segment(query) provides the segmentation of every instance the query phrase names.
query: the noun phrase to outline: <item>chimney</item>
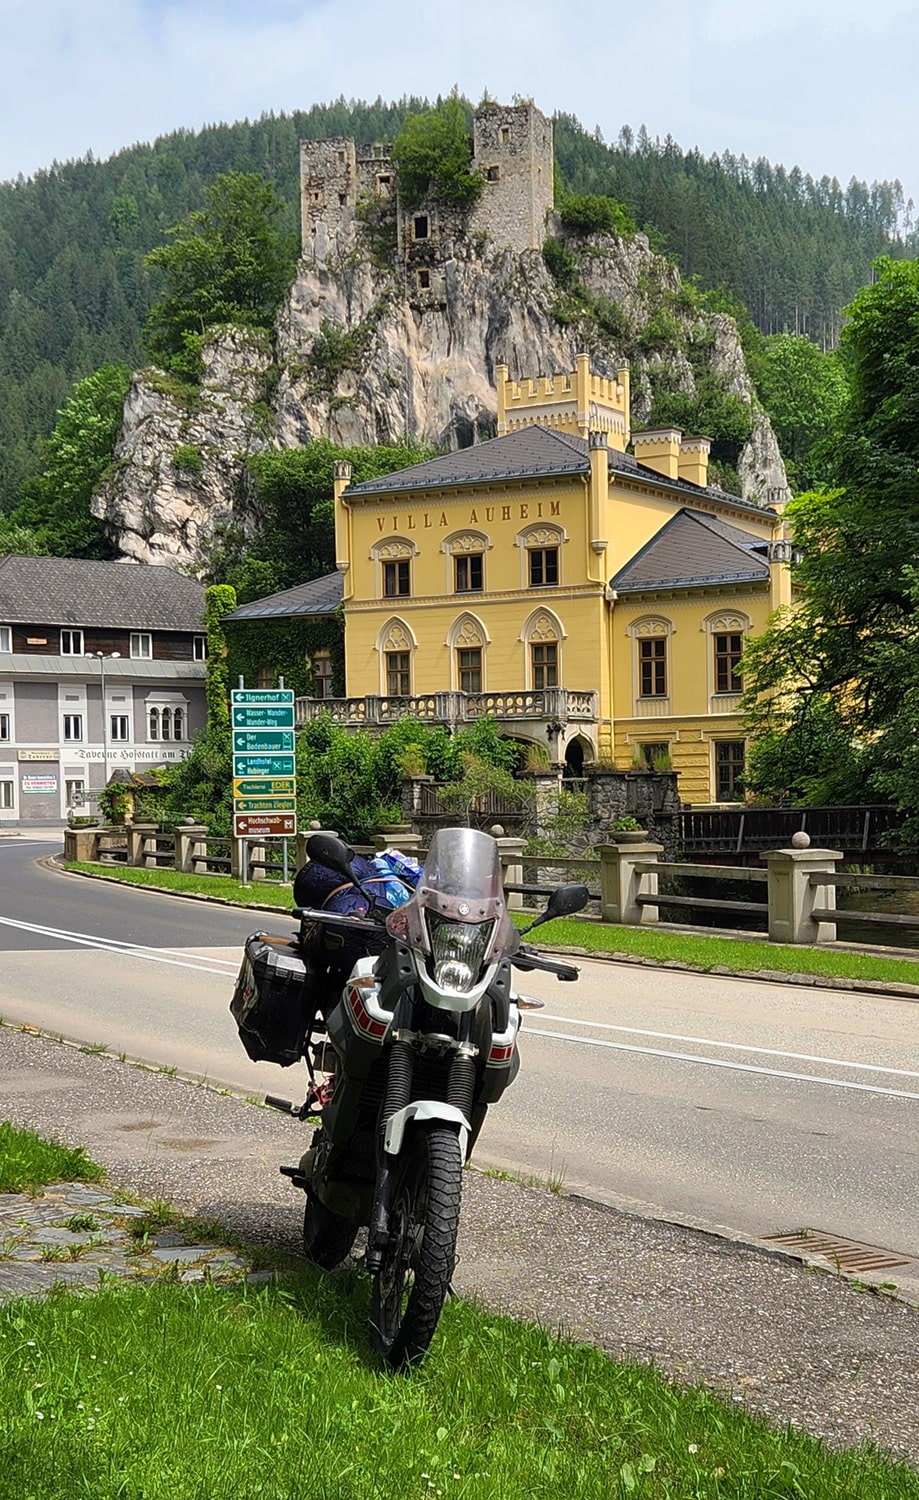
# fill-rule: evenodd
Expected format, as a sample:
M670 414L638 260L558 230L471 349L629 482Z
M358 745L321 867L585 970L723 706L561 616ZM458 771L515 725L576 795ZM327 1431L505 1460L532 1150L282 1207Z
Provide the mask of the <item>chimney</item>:
M601 431L589 431L589 446L590 475L589 484L589 537L591 549L600 557L605 551L609 542L600 536L606 522L609 494L609 452L606 433Z
M674 480L680 477L680 446L683 435L682 430L670 426L631 433L636 460L663 476Z
M506 363L497 363L494 372L497 397L497 420L496 435L500 437L507 433L506 392L508 377L508 367Z
M336 568L343 576L343 600L350 599L353 592L353 581L348 576L352 551L351 536L351 513L341 496L350 483L352 472L351 464L345 460L335 460L333 466L333 483Z
M679 455L678 478L705 488L707 484L708 461L711 445L710 439L699 436L684 436L680 442Z

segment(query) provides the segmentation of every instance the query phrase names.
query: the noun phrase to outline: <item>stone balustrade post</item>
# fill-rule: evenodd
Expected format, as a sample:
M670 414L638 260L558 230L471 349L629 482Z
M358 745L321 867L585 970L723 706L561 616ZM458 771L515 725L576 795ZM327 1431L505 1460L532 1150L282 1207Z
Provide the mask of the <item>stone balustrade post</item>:
M518 885L523 884L523 865L524 839L505 836L499 836L495 838L501 863L502 883ZM508 910L522 910L524 903L523 894L516 892L506 894Z
M413 826L421 810L422 786L433 784L433 777L426 774L403 776L401 791L401 811L406 823Z
M811 884L810 875L833 874L844 856L841 851L809 848L792 848L763 851L767 869L768 935L770 940L790 944L812 944L836 941L836 921L818 921L812 916L815 909L836 909L836 893L834 884Z
M155 822L145 822L135 821L127 826L128 842L128 864L135 867L157 868L157 862L155 857L158 826Z
M536 836L544 836L549 830L551 823L558 813L559 795L562 785L563 767L559 764L548 766L544 769L523 771L521 779L532 783L533 793L533 831Z
M206 844L207 826L191 821L179 823L175 832L175 868L179 871L196 875L208 873L206 860L207 848Z
M658 895L658 877L656 872L640 872L635 866L658 863L663 846L651 841L600 844L598 848L601 865L601 910L603 921L627 925L644 925L658 923L660 910L657 905L638 903L638 895Z
M266 860L266 848L264 844L255 843L250 841L248 855L249 879L253 881L264 881L267 877L267 871L263 868L256 866L255 862Z
M391 825L382 829L374 835L374 850L379 853L388 848L392 848L400 852L414 857L420 852L423 842L422 834L413 831L411 824Z
M64 829L64 860L84 863L98 862L98 841L100 830L96 828L69 828Z

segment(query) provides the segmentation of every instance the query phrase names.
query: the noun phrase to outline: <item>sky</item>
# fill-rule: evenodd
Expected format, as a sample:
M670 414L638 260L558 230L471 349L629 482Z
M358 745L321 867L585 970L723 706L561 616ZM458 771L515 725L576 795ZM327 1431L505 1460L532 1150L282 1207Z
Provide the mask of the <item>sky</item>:
M680 0L643 0L631 6L608 0L95 0L0 0L0 180L91 152L99 158L173 130L297 109L332 99L446 94L455 85L476 103L484 92L505 103L515 94L531 97L544 112L566 111L613 141L624 122L708 153L729 150L841 179L901 179L907 196L919 201L919 3L898 0Z

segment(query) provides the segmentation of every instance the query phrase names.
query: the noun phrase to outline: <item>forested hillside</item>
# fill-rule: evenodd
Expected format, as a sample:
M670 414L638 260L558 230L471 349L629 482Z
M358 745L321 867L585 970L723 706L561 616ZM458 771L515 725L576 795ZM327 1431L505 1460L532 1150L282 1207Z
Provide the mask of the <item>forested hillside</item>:
M157 290L156 272L144 263L146 252L166 239L168 229L201 204L204 187L229 169L263 173L288 205L289 227L297 227L299 138L342 134L364 139L392 139L409 111L424 107L424 101L404 100L396 104L336 104L254 122L176 133L149 145L134 146L103 163L88 160L50 168L33 179L0 185L0 511L12 507L74 382L108 363L140 364L145 313ZM609 193L626 203L636 219L704 287L722 285L746 302L763 331L790 328L827 343L835 339L842 306L869 277L871 259L880 252L903 253L891 240L902 212L897 186L853 184L844 194L837 183L812 183L797 172L725 158L718 163L623 132L620 146L609 148L570 119L557 121L556 150L564 186L571 191Z
M913 205L905 203L899 182L866 184L853 178L846 189L825 175L818 181L800 171L725 153L719 158L707 158L695 150L684 153L669 136L663 143L624 126L616 146L607 146L568 116L555 121L555 151L563 182L572 191L608 194L625 203L656 246L677 261L684 276L695 276L703 288L724 287L745 304L762 334L789 332L807 336L823 348L835 347L839 335L842 309L871 277L871 263L879 254L916 254L911 221Z

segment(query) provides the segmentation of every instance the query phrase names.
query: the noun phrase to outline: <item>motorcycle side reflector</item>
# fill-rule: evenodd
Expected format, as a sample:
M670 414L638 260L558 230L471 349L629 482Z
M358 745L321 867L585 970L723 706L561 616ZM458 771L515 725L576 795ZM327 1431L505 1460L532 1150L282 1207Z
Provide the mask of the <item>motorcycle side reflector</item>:
M347 997L349 1007L359 1028L369 1036L382 1039L386 1035L388 1028L387 1023L374 1019L368 1012L363 1002L360 987L356 984L349 984Z
M517 1042L512 1042L508 1044L492 1044L489 1054L489 1063L503 1063L508 1061L512 1056Z

